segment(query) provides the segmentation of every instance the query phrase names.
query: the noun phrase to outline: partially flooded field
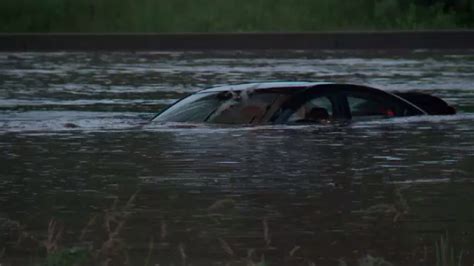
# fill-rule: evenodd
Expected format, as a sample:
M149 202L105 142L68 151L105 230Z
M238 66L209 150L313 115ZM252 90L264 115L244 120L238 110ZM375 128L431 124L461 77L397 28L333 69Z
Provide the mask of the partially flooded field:
M205 53L0 53L0 265L69 265L78 264L139 265L356 265L376 262L397 265L436 265L443 257L460 265L473 265L474 254L474 59L472 53L444 53L417 51L398 54L341 52L248 52ZM339 125L231 127L207 125L192 127L147 123L155 113L176 100L195 91L217 85L278 80L293 81L329 81L365 84L391 91L415 90L439 96L457 108L458 115L402 118Z

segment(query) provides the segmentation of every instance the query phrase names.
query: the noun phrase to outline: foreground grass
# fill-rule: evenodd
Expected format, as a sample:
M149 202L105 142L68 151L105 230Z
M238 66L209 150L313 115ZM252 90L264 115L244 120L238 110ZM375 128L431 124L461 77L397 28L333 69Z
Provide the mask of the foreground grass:
M469 0L443 1L369 0L354 1L350 0L178 0L78 0L74 1L62 0L1 0L0 5L0 32L211 32L286 31L401 29L422 29L467 28L474 26L474 1Z
M195 264L189 255L189 249L180 241L174 243L168 242L169 234L166 223L162 222L160 232L150 237L148 247L143 247L142 256L136 258L133 262L129 253L131 247L124 237L123 232L130 217L139 213L135 205L138 191L124 203L120 203L117 197L111 206L99 212L89 219L78 235L74 245L64 245L64 237L67 229L62 222L53 218L49 221L46 235L41 236L27 231L19 222L9 221L11 232L17 232L18 237L17 241L9 242L13 245L0 248L0 265L9 255L6 250L13 251L13 254L27 254L29 249L30 254L36 254L37 258L32 258L27 265L55 266L106 265L155 265L158 261L178 263L175 265L190 265ZM247 249L247 254L237 251L235 245L216 235L210 234L211 238L216 236L223 256L217 256L218 263L228 265L263 266L281 264L282 260L289 265L295 264L310 265L316 265L311 259L306 257L304 252L299 252L302 247L296 246L289 250L284 250L272 243L272 230L268 220L265 216L261 224L262 240L260 246ZM429 255L436 257L429 260L435 262L437 266L463 266L463 250L457 250L447 236L442 236L433 243L434 251ZM400 217L406 214L410 209L403 195L398 189L394 191L393 205L387 204L380 204L372 206L363 212L367 215L372 214L391 217L392 223L396 224L400 222ZM338 266L356 265L361 266L390 266L397 265L381 257L372 255L368 252L362 252L360 257L355 260L349 256L338 260ZM215 202L207 208L209 218L224 216L225 210L232 207L235 203L232 199L222 199ZM157 246L172 248L159 251Z

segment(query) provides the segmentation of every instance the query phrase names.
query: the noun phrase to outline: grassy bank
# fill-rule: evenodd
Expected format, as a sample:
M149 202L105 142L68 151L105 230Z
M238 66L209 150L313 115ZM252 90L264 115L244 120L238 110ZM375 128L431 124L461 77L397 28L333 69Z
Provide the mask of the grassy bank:
M474 28L474 0L419 0L413 1L401 0L252 0L122 0L1 0L0 5L0 32L195 32L294 31L349 30L420 29Z
M40 231L29 231L18 221L4 219L0 229L1 236L11 240L0 244L0 264L13 265L69 266L92 265L178 265L242 265L255 266L278 265L316 265L313 259L324 259L320 256L315 258L314 253L321 253L317 246L305 246L295 245L290 250L286 244L273 238L274 221L263 216L261 224L261 241L254 242L247 247L236 244L243 239L220 236L224 233L219 228L225 220L229 230L235 230L235 217L232 213L236 203L232 198L219 199L201 211L206 222L198 226L192 224L192 230L183 231L174 229L175 222L162 218L160 229L150 232L148 241L140 242L135 234L126 234L131 228L134 217L143 217L136 205L140 195L138 190L123 204L116 198L110 207L96 212L80 231L73 231L58 219L51 218L43 235ZM349 230L355 242L362 245L350 247L351 254L336 258L341 253L325 254L326 264L345 266L349 265L368 266L418 265L459 266L470 259L463 258L464 250L457 247L450 241L448 234L437 237L427 246L412 246L410 259L417 263L406 263L406 259L398 253L399 264L393 264L382 257L370 255L378 251L366 246L369 251L359 250L364 247L356 231ZM405 217L410 211L410 207L399 189L395 189L393 203L373 205L364 210L364 219L376 219L378 225L371 224L372 229L392 230L390 228L402 226L406 222ZM189 241L199 241L211 252L203 256L189 245ZM331 241L333 246L338 244L336 235ZM322 231L314 236L323 240ZM388 239L377 239L390 243ZM415 257L418 253L424 257ZM15 262L15 257L22 259ZM69 239L69 245L64 243ZM400 263L405 260L405 264Z

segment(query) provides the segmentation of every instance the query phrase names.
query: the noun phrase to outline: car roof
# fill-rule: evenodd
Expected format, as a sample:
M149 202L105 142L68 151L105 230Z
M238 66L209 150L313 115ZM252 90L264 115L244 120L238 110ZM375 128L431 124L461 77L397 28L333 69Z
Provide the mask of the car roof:
M315 86L320 85L336 84L335 83L325 82L263 82L261 83L249 83L233 85L228 85L216 87L211 88L200 91L199 93L215 92L226 91L238 91L250 89L256 89L260 90L264 89L285 88L302 88Z
M351 84L328 82L263 82L259 83L248 83L232 85L228 85L210 88L198 92L198 94L201 93L215 92L228 91L259 90L271 89L280 88L299 88L297 89L305 88L321 86L325 85L344 86L349 86L355 89L367 91L375 93L389 95L402 101L410 105L424 113L427 113L418 106L407 100L399 96L389 92L375 88L363 85Z

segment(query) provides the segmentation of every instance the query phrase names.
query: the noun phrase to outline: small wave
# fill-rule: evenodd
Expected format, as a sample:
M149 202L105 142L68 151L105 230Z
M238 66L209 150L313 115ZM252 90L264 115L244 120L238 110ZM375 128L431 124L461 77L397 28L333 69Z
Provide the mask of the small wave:
M410 180L394 181L390 181L387 183L394 184L429 184L442 183L446 183L451 182L451 179L449 178L430 178L428 179L416 179Z
M351 125L352 128L361 128L378 126L383 125L408 125L423 122L434 123L438 123L456 121L470 121L474 120L474 114L466 113L467 114L445 115L428 115L422 116L402 117L386 119L375 120L371 121L365 121L353 122Z
M41 99L33 99L29 100L25 99L0 99L0 107L10 107L8 108L15 107L42 106L75 106L98 105L139 105L137 104L145 105L165 105L170 104L176 101L176 99L147 100L143 99L89 99L67 100Z
M149 115L141 113L123 113L101 112L87 112L65 111L31 111L22 113L4 112L0 114L0 133L9 133L13 132L28 133L34 132L45 133L71 131L103 131L126 130L135 130L141 127L142 124L149 119Z

